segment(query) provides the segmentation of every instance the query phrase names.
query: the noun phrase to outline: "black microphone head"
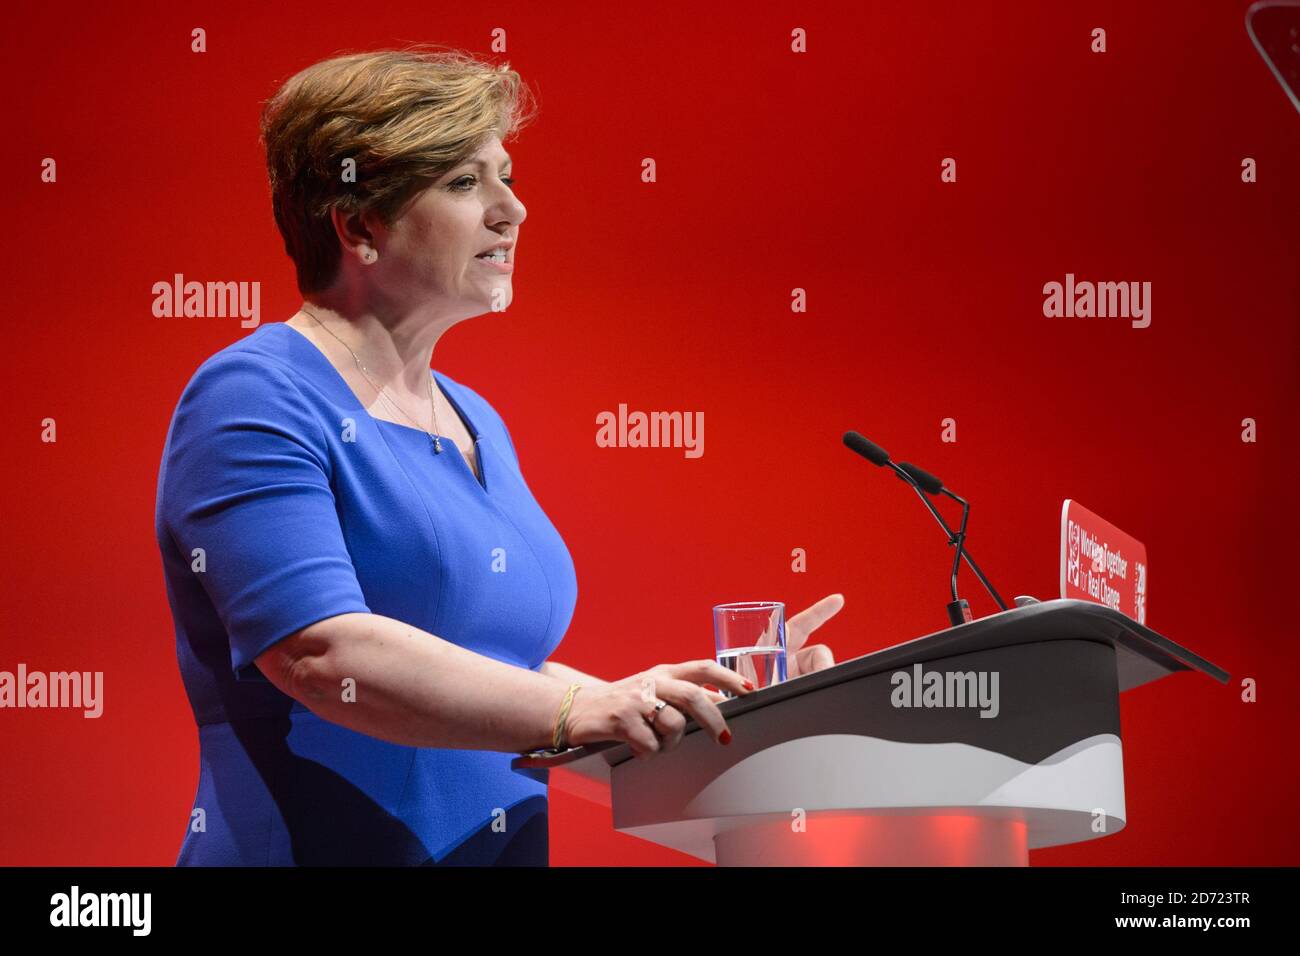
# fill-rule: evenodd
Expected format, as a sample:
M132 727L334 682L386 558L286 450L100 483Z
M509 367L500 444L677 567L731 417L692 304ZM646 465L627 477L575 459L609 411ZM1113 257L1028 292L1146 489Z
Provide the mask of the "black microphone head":
M939 494L943 488L941 481L934 476L914 465L904 462L899 462L897 468L907 473L921 490L931 495Z
M876 466L882 466L888 463L890 459L888 452L872 442L856 431L847 431L843 437L844 444L853 451L861 455Z

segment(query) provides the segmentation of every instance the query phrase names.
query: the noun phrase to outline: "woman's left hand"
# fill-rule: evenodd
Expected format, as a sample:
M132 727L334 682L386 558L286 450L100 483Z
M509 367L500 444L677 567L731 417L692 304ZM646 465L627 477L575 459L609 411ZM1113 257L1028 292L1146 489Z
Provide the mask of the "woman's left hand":
M841 610L844 605L843 594L836 593L822 599L803 611L789 618L786 623L787 679L792 679L799 676L833 666L835 662L830 648L826 644L803 645L809 635Z

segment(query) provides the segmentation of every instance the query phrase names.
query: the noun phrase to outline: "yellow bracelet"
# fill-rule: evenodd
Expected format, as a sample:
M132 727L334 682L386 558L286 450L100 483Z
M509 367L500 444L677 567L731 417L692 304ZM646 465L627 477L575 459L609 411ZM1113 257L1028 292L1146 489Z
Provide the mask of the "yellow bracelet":
M582 685L575 683L570 685L564 701L557 716L553 736L553 750L559 752L566 749L564 737L566 729L565 724L574 696Z

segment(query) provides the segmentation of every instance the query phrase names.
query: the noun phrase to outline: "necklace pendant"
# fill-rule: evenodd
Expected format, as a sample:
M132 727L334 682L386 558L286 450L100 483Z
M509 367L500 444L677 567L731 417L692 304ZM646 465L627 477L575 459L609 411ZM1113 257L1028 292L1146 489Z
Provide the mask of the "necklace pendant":
M442 450L439 437L434 436L434 443L435 453L440 454Z

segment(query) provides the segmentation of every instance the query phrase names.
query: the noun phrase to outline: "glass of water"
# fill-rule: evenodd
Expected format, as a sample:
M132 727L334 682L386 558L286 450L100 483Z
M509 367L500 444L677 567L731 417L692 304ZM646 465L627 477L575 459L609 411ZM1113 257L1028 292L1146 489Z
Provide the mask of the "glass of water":
M783 602L743 602L718 605L713 608L716 656L718 663L750 680L756 690L784 681L787 673L785 623ZM736 696L724 688L720 688L727 697Z

